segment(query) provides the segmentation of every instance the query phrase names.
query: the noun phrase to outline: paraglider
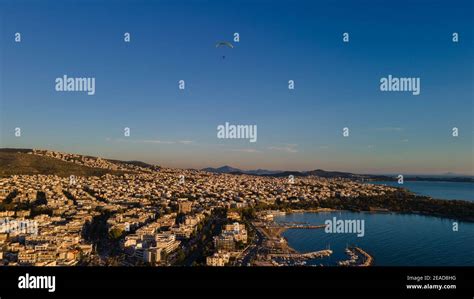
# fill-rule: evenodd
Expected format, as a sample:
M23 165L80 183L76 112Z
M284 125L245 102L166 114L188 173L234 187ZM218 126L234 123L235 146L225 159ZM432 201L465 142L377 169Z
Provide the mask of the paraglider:
M227 47L231 49L235 48L233 47L235 46L231 43L226 41L219 41L221 42L217 42L215 46L217 48L223 47ZM225 55L222 55L223 59L225 59Z
M221 42L217 42L216 44L216 48L223 47L221 46L226 46L230 48L234 48L233 44L229 43L231 42L222 41Z

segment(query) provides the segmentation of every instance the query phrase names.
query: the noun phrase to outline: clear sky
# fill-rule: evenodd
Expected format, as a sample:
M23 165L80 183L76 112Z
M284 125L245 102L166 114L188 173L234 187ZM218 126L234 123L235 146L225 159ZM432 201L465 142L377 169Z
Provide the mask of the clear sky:
M128 160L140 160L172 167L195 168L228 165L245 169L311 170L317 168L365 173L440 174L450 172L472 175L474 171L473 140L473 60L473 1L404 0L398 1L62 1L0 1L0 67L1 124L0 147L42 148ZM96 77L96 94L91 96L78 92L55 92L55 79L65 74L71 77ZM401 77L420 77L422 94L415 96L407 92L380 92L380 78L390 75ZM217 126L225 123L258 125L258 141L217 139ZM240 42L232 49L214 48L217 41L232 41L234 31L240 33ZM342 43L342 32L350 32L350 43ZM131 43L123 42L123 32L131 32ZM15 32L22 32L22 43L14 43ZM131 137L123 137L123 127L131 127ZM452 32L459 32L459 43L452 43ZM342 127L350 128L350 137L342 137ZM186 80L186 90L178 90L178 82ZM288 90L288 80L295 80L295 90ZM14 137L15 127L21 127L22 137ZM459 137L452 137L452 127L459 127Z

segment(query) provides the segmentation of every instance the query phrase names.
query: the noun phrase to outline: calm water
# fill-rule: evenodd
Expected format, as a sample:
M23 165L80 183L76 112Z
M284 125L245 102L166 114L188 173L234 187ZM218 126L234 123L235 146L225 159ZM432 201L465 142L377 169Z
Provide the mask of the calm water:
M336 265L338 260L344 260L348 258L344 251L347 245L357 245L373 256L375 260L375 265L380 266L460 266L467 265L474 266L474 223L459 222L459 232L453 232L452 220L418 215L405 215L392 213L386 214L344 212L312 213L301 213L275 217L276 222L302 222L310 224L324 224L325 220L334 218L341 219L365 219L365 236L360 238L353 234L335 234L325 233L324 229L287 229L283 235L288 241L290 246L301 252L307 252L325 249L329 247L333 252L332 256L322 259L317 259L307 262L311 264Z
M395 182L370 182L376 184L383 184L396 187L402 187L407 189L417 194L422 195L430 196L437 199L453 199L470 201L474 201L474 183L454 182L441 182L419 181L406 181L402 184L397 184L399 183Z

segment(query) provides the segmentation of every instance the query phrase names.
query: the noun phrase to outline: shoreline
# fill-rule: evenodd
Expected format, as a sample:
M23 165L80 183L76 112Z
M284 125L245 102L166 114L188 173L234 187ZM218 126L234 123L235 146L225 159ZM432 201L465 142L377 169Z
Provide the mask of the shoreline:
M280 213L284 213L284 215L298 214L311 213L321 213L344 212L358 213L375 214L386 214L409 215L416 215L421 216L432 217L446 220L469 223L474 223L474 218L462 219L457 219L453 217L448 217L434 213L424 213L420 211L413 211L409 212L405 211L402 212L398 211L394 211L384 208L376 208L372 210L361 210L355 211L347 209L318 208L317 209L301 210L299 209L287 211L279 211ZM276 215L277 217L282 215Z

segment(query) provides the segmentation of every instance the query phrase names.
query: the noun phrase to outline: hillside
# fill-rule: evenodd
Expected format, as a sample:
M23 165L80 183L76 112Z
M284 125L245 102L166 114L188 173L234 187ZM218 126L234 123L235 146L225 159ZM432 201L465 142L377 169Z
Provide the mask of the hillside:
M108 173L119 175L125 173L122 171L117 171L98 168L94 168L67 162L57 159L49 157L28 154L23 152L19 152L14 150L2 150L0 153L0 177L23 174L26 175L33 175L38 174L49 175L68 176L72 175L81 176L101 176Z

